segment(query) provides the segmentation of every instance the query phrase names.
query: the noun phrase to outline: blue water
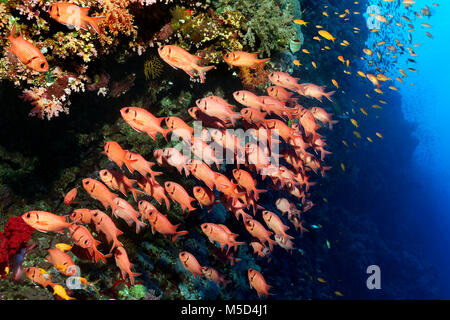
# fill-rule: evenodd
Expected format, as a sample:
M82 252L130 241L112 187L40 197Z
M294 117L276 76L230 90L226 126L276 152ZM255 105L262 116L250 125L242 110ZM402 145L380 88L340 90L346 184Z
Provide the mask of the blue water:
M450 221L450 127L449 123L450 115L450 106L447 93L450 88L450 65L448 61L448 54L450 47L448 36L450 29L450 1L440 1L437 8L432 6L433 1L419 1L415 11L427 4L432 10L432 18L417 19L414 25L413 42L423 45L413 50L419 55L413 58L418 64L401 62L395 68L418 68L418 73L409 72L404 84L395 81L395 86L399 87L401 98L401 110L405 119L414 125L413 135L417 138L418 144L412 154L410 163L393 163L400 171L404 165L408 168L410 183L399 189L388 190L395 193L404 199L398 207L396 215L402 219L386 221L398 224L398 228L409 230L402 233L403 237L423 250L424 262L432 264L437 273L437 285L440 289L439 298L450 298L450 277L448 273L450 265L450 255L448 254ZM430 23L433 28L426 28L420 25L423 22ZM391 38L401 38L405 34L392 34ZM425 33L427 31L431 33L435 39L430 39ZM415 281L420 275L411 275L411 281ZM402 14L402 7L397 14ZM403 32L409 27L404 27ZM400 22L407 24L404 20Z
M448 62L448 53L450 49L450 44L448 40L448 33L450 29L450 1L440 1L440 5L435 12L429 22L434 26L429 31L434 35L434 40L429 39L423 31L415 33L415 41L425 44L417 49L417 61L420 68L419 73L409 77L410 81L417 84L413 86L404 85L400 88L403 99L402 109L407 120L417 123L417 127L414 133L419 140L419 144L413 155L414 170L411 174L424 186L420 208L413 205L416 201L405 202L405 209L410 210L410 214L416 217L428 231L428 236L424 241L428 250L429 257L439 271L440 279L446 298L450 298L450 277L448 273L450 265L450 257L448 253L450 221L450 129L449 121L450 117L450 106L447 93L450 87L450 66Z

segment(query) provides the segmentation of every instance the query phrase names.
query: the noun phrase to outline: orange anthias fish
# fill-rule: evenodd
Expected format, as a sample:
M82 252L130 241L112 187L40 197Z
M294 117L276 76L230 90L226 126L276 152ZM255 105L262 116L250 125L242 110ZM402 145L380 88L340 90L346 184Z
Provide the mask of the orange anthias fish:
M77 195L77 187L76 187L72 189L65 195L64 200L64 204L67 206L71 205L72 203L76 203L74 201Z
M100 243L99 241L95 240L90 231L86 227L79 225L73 224L69 229L70 233L70 237L74 240L77 245L88 250L89 253L95 262L100 262L98 261L106 262L106 257L99 251L98 251L97 247Z
M73 3L65 2L60 2L50 6L49 13L52 18L61 23L65 25L71 26L75 26L87 31L89 25L98 34L101 32L97 24L98 21L106 18L102 16L93 17L87 16L90 9L89 7L80 7Z
M258 59L257 57L258 53L251 53L240 51L236 51L225 54L224 58L225 62L232 66L244 67L248 67L255 68L256 65L264 63L271 60L269 59L271 58L262 59Z
M250 287L255 289L258 293L258 297L261 297L263 294L267 296L269 295L269 290L271 287L266 282L262 274L258 271L254 269L250 268L248 270L248 277L250 285Z
M123 246L121 242L116 238L124 233L118 229L110 217L105 213L99 210L93 210L94 212L92 216L92 220L95 225L97 232L101 232L105 235L106 239L109 243L113 242L113 246L111 248L110 252L112 252L115 248Z
M240 235L231 232L228 227L222 224L206 223L201 225L202 232L207 236L211 243L218 242L222 250L228 245L227 253L233 247L237 250L237 246L244 244L244 242L239 242L234 239Z
M135 201L137 201L137 194L143 194L143 192L132 186L136 183L136 180L132 180L127 177L120 171L104 169L99 171L99 175L103 183L113 190L117 190L121 192L124 196L128 196L127 195L130 190L132 194Z
M184 71L192 78L194 77L193 71L197 71L199 75L203 84L205 81L205 73L215 68L214 66L209 66L201 67L196 63L202 58L193 55L184 49L180 47L173 45L166 45L158 48L158 52L160 57L167 63L175 69L180 69Z
M184 267L196 278L198 274L200 278L203 274L201 270L202 267L194 256L190 253L186 251L183 251L179 253L179 258L183 266Z
M108 189L104 184L99 181L90 178L86 178L82 180L83 187L91 197L101 202L103 206L107 209L110 207L114 210L114 204L113 200L117 196Z
M215 282L219 287L222 283L224 287L225 286L227 285L229 281L225 280L225 277L212 267L202 267L201 270L206 279Z
M179 184L172 181L166 181L164 185L165 186L165 190L171 199L181 205L183 214L186 210L189 212L196 210L196 208L191 205L191 202L196 200L194 198L190 197L186 190L180 185Z
M39 49L29 41L25 40L20 33L18 37L14 37L16 29L15 25L14 25L8 38L12 45L8 49L8 51L12 52L23 64L37 72L45 72L49 71L49 66L47 60Z
M188 231L176 231L180 224L174 225L170 222L166 216L161 213L152 205L149 202L141 200L139 203L139 209L142 215L146 216L151 225L153 235L156 231L167 237L172 235L172 241L175 242L179 236L182 236L188 234Z
M128 275L129 276L131 285L134 285L134 277L140 276L142 274L132 272L131 269L134 265L130 263L126 250L122 247L118 247L115 251L114 253L116 265L120 268L122 278L125 279L126 275Z
M43 211L28 211L21 216L24 221L30 226L39 231L44 232L49 232L47 231L62 233L64 228L68 228L73 224L66 222L65 217L54 214L49 212Z
M144 132L151 136L156 142L156 134L161 133L167 141L167 134L172 130L162 128L161 123L164 118L158 118L148 111L142 108L134 107L125 107L120 110L122 116L125 121L134 129L139 132Z

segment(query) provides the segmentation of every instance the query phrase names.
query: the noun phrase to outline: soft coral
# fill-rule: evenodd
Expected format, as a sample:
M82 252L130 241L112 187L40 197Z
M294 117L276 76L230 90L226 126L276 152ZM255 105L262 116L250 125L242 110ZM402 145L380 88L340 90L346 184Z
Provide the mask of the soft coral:
M25 223L21 217L11 217L5 225L3 234L0 231L0 275L5 276L5 268L9 266L12 259L14 255L20 251L20 249L24 248L27 242L29 241L34 229L29 226Z

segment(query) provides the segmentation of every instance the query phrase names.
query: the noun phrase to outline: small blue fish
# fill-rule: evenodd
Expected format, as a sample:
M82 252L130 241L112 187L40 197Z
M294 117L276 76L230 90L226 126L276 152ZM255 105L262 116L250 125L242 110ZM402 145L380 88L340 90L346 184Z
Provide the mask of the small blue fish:
M312 225L310 226L314 229L319 229L322 227L318 225Z

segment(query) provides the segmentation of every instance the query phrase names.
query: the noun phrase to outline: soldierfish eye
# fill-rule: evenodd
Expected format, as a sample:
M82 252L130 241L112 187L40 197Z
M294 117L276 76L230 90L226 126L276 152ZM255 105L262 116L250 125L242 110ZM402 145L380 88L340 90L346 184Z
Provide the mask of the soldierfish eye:
M94 217L97 217L98 215L97 211L96 213L93 214Z
M31 214L29 212L26 217L29 218L31 217Z
M126 110L125 108L125 113L128 113L129 111L128 107Z
M89 183L89 181L85 181L85 185L88 185Z
M43 68L46 66L45 62L44 62L40 64L40 67Z

